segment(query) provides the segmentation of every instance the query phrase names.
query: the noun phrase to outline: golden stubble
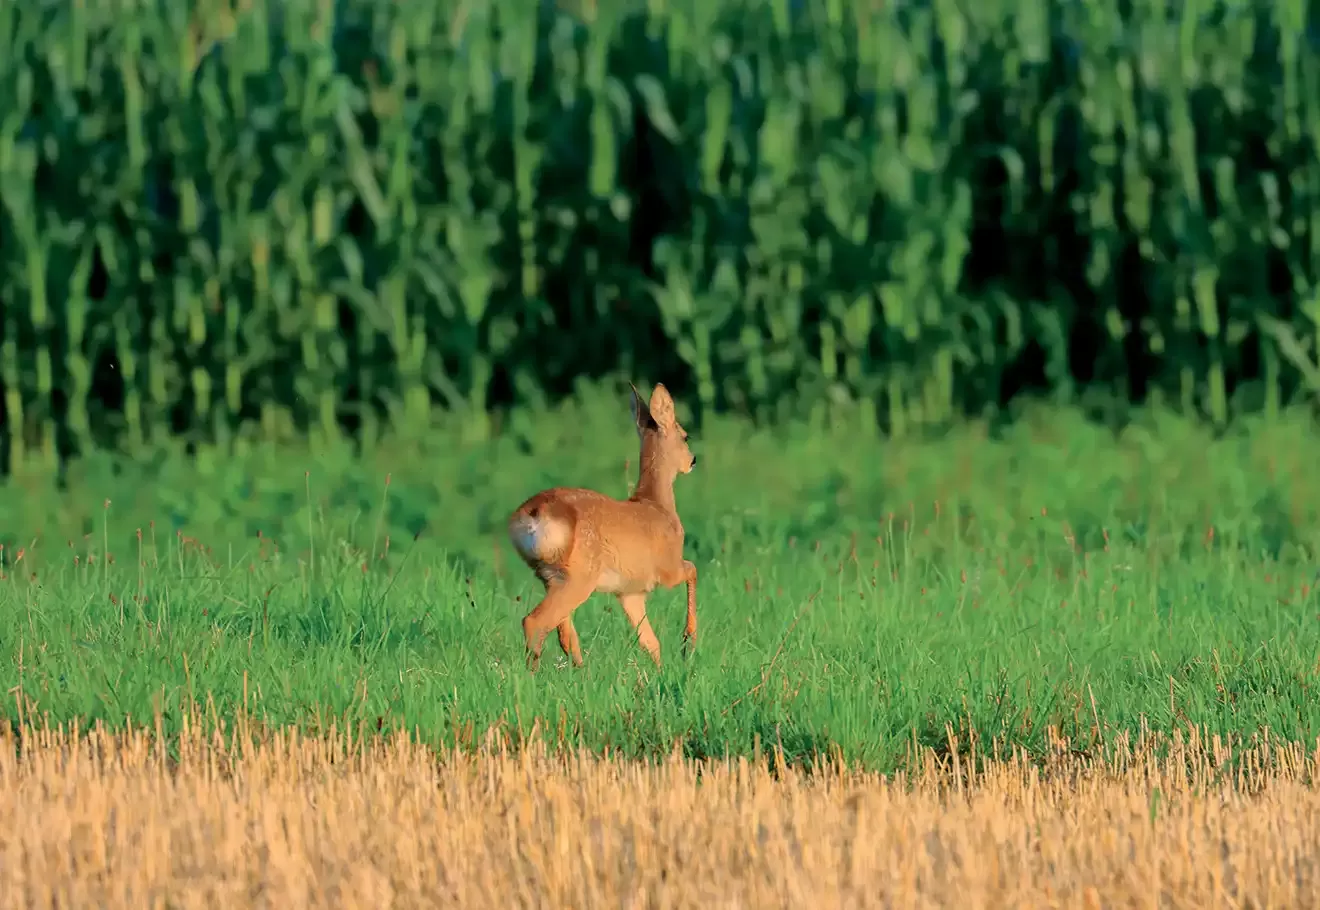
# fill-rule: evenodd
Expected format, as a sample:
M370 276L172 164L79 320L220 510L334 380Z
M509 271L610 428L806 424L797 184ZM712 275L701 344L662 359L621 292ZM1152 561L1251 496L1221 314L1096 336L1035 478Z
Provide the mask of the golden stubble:
M357 741L346 736L184 734L171 757L148 732L111 734L99 730L33 732L0 745L0 907L241 907L848 908L879 907L1320 907L1320 800L1312 783L1320 756L1312 749L1260 740L1232 746L1177 737L1163 750L1118 740L1102 760L1077 759L1063 746L1041 767L1013 758L971 767L915 752L911 773L886 777L831 766L809 774L745 760L696 765L677 756L650 764L586 756L558 757L540 748L438 754L402 736Z

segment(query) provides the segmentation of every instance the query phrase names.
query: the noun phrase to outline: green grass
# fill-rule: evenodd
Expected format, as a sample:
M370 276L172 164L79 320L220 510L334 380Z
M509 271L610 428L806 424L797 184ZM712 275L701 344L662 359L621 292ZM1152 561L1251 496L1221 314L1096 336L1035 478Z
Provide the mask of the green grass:
M638 648L612 599L597 595L575 614L587 656L584 670L569 670L552 637L539 675L524 670L520 622L538 588L503 540L503 517L526 496L551 483L592 485L621 496L636 466L625 398L594 395L541 418L516 417L495 443L458 448L442 424L421 443L397 441L361 458L345 452L255 448L240 456L121 461L98 455L79 463L62 491L30 479L0 488L4 576L0 586L0 641L6 716L35 710L54 722L97 719L177 726L190 704L229 718L242 708L268 722L414 729L430 742L479 742L492 727L516 737L536 726L556 740L643 755L670 751L678 739L692 755L721 755L780 745L791 762L831 749L876 768L894 767L912 742L943 744L947 727L1042 752L1052 725L1082 749L1126 731L1198 726L1213 734L1258 731L1310 742L1320 733L1320 614L1315 555L1320 549L1320 434L1306 418L1243 425L1217 438L1193 424L1153 412L1117 436L1063 410L1033 413L997 437L972 424L937 441L893 443L847 430L756 431L730 420L708 420L693 437L699 469L676 486L699 578L700 645L691 661L680 658L683 589L655 592L649 608L667 660L657 672Z

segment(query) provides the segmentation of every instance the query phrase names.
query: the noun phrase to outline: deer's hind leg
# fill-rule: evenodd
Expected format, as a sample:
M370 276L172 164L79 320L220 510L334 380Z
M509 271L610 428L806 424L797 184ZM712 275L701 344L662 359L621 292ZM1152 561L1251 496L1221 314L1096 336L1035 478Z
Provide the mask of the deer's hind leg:
M646 594L618 594L618 599L626 615L630 625L636 632L639 644L647 651L657 667L661 665L660 645L646 614Z
M583 659L580 646L580 637L570 616L559 623L557 628L559 643L564 652L571 660L575 667L583 667Z
M689 656L695 647L697 632L697 570L695 564L683 558L674 568L662 576L660 580L664 586L671 588L683 583L686 588L687 611L683 637L683 651L685 656Z
M683 560L684 579L686 584L687 606L686 620L683 638L685 654L690 655L695 647L697 632L696 596L697 580L697 571L695 566L691 561Z
M568 622L568 646L565 650L571 654L578 642L576 632L571 623L571 615L593 592L593 584L581 580L581 576L570 576L565 578L552 580L546 583L546 594L537 606L527 614L523 621L528 667L534 672L538 665L545 638L552 628L559 628L561 645L565 644L565 630L561 627Z

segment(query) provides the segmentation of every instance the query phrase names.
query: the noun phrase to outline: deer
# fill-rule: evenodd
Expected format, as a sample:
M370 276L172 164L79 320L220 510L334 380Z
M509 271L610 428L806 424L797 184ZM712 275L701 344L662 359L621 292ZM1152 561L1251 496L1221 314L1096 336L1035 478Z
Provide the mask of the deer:
M677 511L673 487L677 475L692 473L696 460L689 447L687 431L677 422L673 398L662 383L655 384L648 405L630 382L632 415L640 446L638 482L625 501L585 488L555 487L534 494L509 515L507 530L512 546L545 587L543 598L522 620L528 669L535 673L548 632L556 628L560 646L576 668L583 666L580 640L571 615L595 592L615 595L641 646L659 668L661 664L660 645L646 613L647 596L658 586L669 589L686 584L687 612L683 639L685 655L693 653L697 630L696 601L697 568L683 556L684 528Z

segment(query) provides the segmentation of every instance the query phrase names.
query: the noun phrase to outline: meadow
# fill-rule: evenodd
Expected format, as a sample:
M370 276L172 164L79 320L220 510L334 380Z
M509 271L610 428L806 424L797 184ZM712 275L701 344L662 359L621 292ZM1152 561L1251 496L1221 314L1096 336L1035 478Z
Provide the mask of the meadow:
M542 415L514 414L491 443L456 445L444 427L359 454L333 447L253 447L237 455L118 460L102 454L74 463L60 484L15 477L0 492L4 529L0 616L6 713L16 724L158 724L171 736L193 710L215 721L241 713L267 726L407 733L426 745L464 748L543 737L551 748L640 757L774 756L801 767L826 758L878 773L901 768L914 749L1046 756L1055 737L1088 754L1121 735L1184 732L1242 738L1264 730L1287 743L1313 743L1319 733L1320 612L1314 555L1320 542L1320 479L1312 468L1318 435L1307 415L1241 423L1223 433L1153 410L1116 433L1063 409L1029 409L1011 426L968 423L937 440L888 441L843 425L765 429L717 416L694 425L699 468L675 485L699 579L700 642L692 659L681 658L682 590L656 592L648 604L666 662L651 667L611 597L596 595L576 613L587 665L572 671L552 639L539 674L525 670L520 620L540 590L504 540L504 516L527 495L551 484L582 484L624 496L637 467L624 396L601 388Z

